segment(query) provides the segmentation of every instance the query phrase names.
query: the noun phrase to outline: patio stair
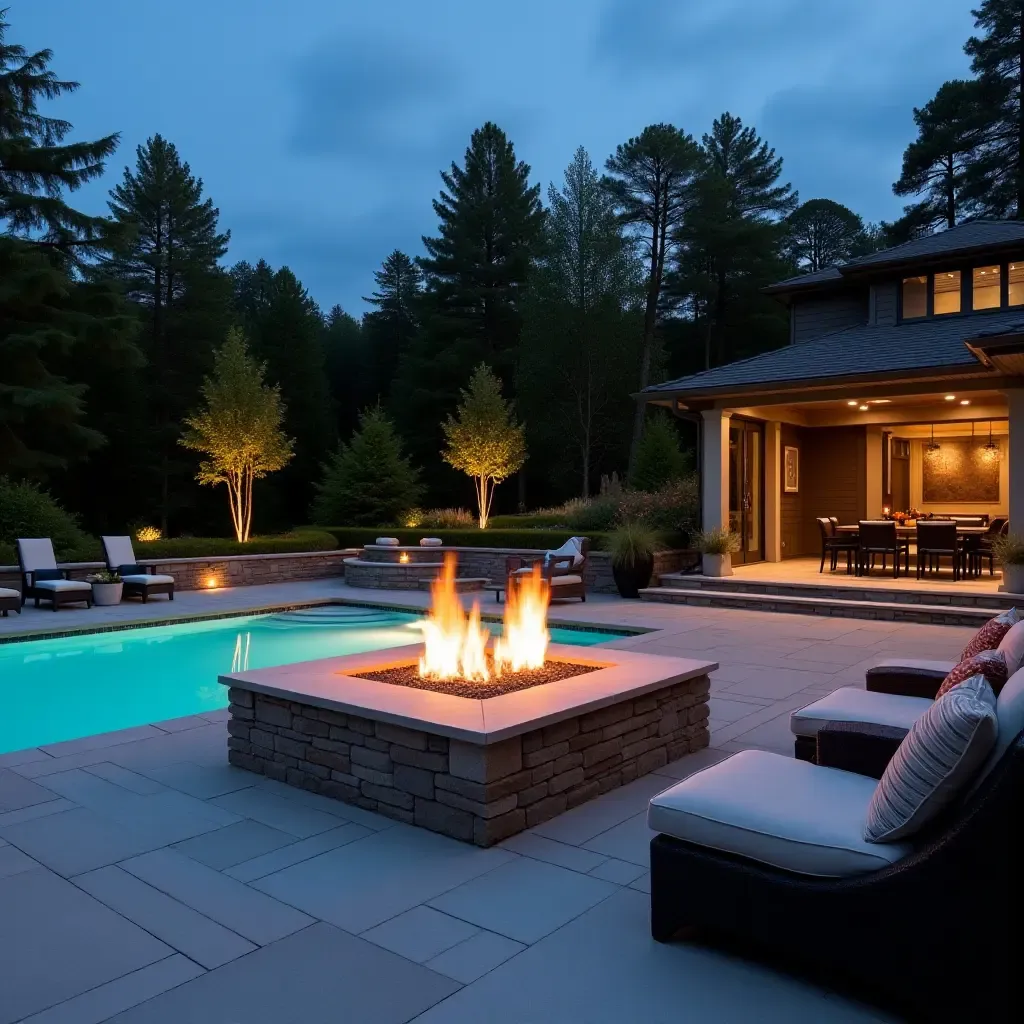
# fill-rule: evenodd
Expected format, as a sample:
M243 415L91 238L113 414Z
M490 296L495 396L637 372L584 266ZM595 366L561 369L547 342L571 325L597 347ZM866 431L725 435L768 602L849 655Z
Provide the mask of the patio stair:
M980 625L1004 609L1014 606L1024 607L1024 595L1005 594L994 590L987 592L857 586L743 579L739 576L717 578L683 574L662 574L659 586L641 590L642 600L706 607L721 607L853 618L973 626Z

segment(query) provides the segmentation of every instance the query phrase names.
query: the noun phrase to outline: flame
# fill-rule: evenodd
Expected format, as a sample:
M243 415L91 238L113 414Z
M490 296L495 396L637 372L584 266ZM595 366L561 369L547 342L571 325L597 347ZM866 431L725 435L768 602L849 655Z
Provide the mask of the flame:
M402 552L399 558L399 562L403 564L409 563L410 557L408 552Z
M456 555L447 551L441 573L431 586L431 608L423 623L424 652L419 661L420 676L437 680L456 679L484 683L501 676L504 672L543 667L549 636L546 626L546 614L549 596L547 583L542 579L539 566L516 586L508 591L505 610L503 636L495 642L492 660L487 658L488 631L482 626L479 605L475 600L467 616L455 588Z

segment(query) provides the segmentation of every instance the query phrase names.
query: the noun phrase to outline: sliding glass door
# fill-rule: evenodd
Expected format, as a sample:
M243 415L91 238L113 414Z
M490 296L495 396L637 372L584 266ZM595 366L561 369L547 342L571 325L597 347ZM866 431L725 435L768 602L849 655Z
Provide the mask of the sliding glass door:
M764 526L763 522L764 492L763 454L764 438L763 425L755 422L733 419L730 425L729 454L729 509L730 529L741 538L741 550L733 556L733 561L738 564L764 560Z

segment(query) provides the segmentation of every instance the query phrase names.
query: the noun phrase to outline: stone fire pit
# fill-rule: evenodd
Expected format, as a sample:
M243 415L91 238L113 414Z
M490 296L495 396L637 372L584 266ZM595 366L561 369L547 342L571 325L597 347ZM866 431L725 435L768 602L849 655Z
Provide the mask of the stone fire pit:
M485 698L463 697L365 677L417 664L423 645L419 645L221 676L219 681L230 688L229 761L233 765L481 846L488 846L708 745L708 675L717 663L615 650L551 644L548 659L587 667L583 673Z

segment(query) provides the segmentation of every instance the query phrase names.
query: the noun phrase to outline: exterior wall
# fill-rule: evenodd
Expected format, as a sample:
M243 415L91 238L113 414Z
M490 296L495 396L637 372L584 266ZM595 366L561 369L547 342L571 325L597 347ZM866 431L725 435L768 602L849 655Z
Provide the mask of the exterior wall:
M485 746L234 688L229 690L228 759L235 766L480 846L488 846L629 782L691 752L709 746L709 678L705 675Z
M795 557L804 553L803 528L803 487L798 493L784 493L782 477L785 464L780 464L775 485L780 490L782 558ZM783 424L781 428L781 444L783 451L787 447L797 447L801 454L801 479L805 471L803 466L802 431L795 426Z
M792 308L791 329L791 339L794 344L806 343L824 335L849 327L866 324L868 317L868 303L865 291L822 299L815 299L795 302Z
M873 316L870 323L880 326L891 326L897 324L898 296L899 283L895 281L871 285L871 308Z
M1003 456L1000 462L1000 500L994 504L979 502L957 502L953 508L951 503L924 503L922 499L923 487L923 463L925 440L910 440L910 505L924 513L944 513L956 512L986 514L991 517L1009 515L1010 457L1008 438L1002 434L998 439Z

